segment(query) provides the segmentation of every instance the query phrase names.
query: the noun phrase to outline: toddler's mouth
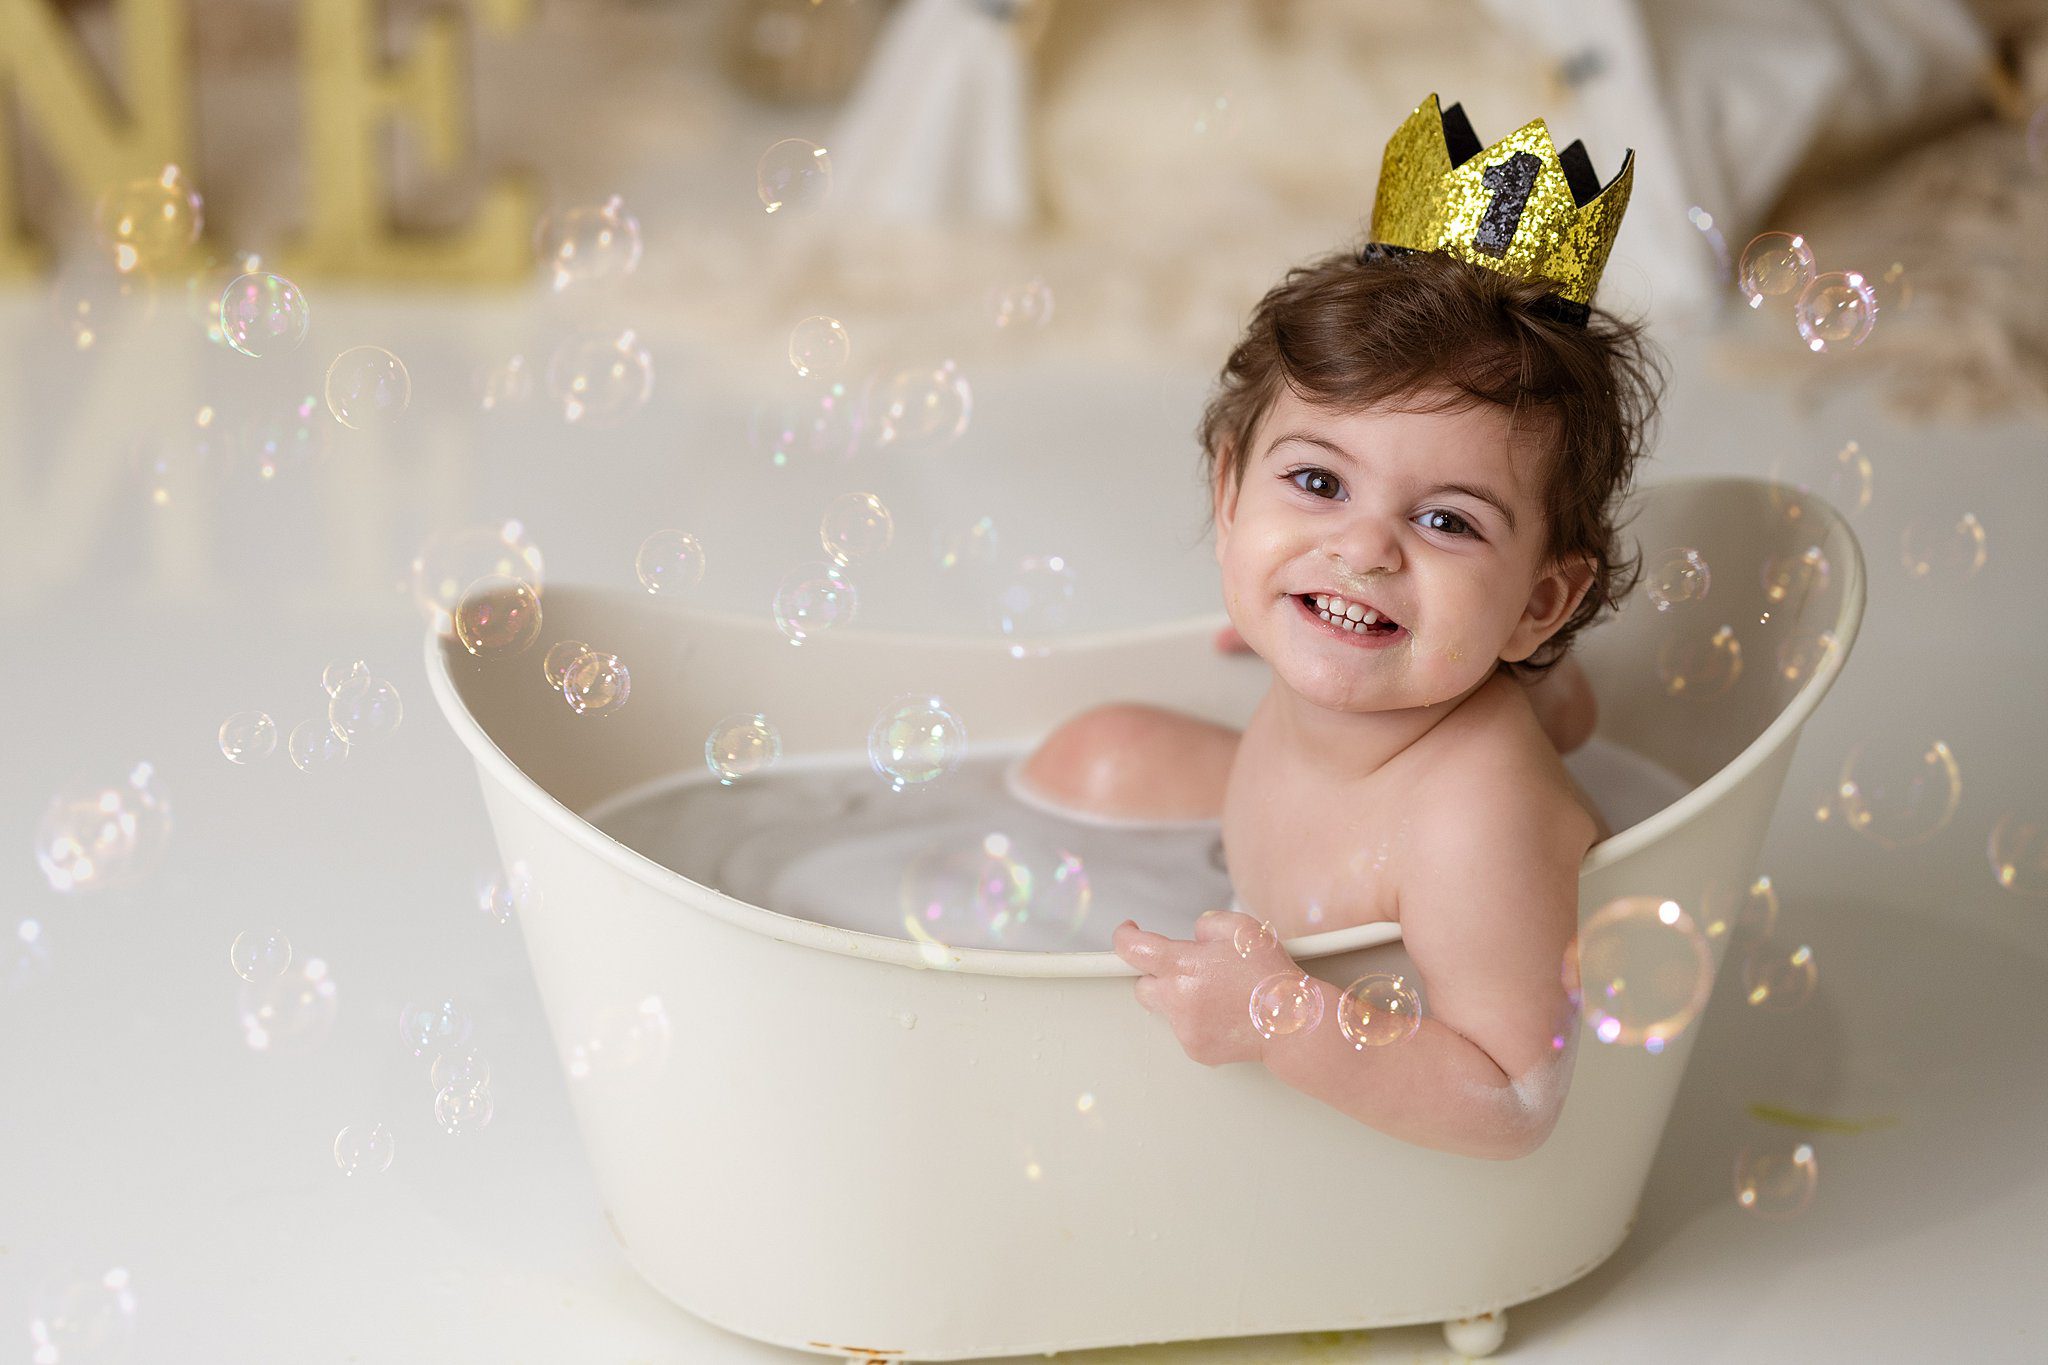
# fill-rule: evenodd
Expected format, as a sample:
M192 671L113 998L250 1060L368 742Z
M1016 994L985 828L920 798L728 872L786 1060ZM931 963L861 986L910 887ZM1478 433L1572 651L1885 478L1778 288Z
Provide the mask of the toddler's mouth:
M1376 637L1390 637L1401 632L1402 627L1373 608L1335 594L1318 592L1297 595L1297 599L1307 611L1325 623L1353 634Z

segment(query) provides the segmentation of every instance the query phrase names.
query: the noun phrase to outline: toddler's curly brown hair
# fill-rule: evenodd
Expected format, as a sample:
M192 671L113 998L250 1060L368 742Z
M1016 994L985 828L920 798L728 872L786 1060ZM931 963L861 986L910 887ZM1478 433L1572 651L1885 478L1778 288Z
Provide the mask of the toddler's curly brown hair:
M1206 488L1216 489L1222 477L1241 484L1257 426L1285 384L1306 401L1346 413L1383 406L1448 411L1488 402L1547 422L1551 458L1542 474L1546 526L1545 565L1582 557L1594 567L1593 583L1572 613L1525 661L1505 665L1530 682L1567 655L1574 637L1624 600L1640 578L1640 556L1620 560L1615 518L1649 438L1664 377L1642 326L1594 306L1583 324L1566 319L1545 282L1514 277L1437 253L1348 248L1291 271L1262 300L1224 366L1199 426Z

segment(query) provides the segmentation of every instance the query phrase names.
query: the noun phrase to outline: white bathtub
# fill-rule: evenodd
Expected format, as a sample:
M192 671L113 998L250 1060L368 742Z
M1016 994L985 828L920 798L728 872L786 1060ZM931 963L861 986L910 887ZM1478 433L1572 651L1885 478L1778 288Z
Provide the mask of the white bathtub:
M1698 1024L1658 1055L1584 1039L1557 1129L1534 1155L1495 1163L1414 1148L1355 1123L1251 1066L1202 1068L1132 998L1129 969L1105 949L1117 906L1096 905L1097 951L951 950L936 967L912 941L777 915L690 881L601 834L579 811L697 764L713 722L737 710L769 713L792 760L839 754L860 763L870 718L902 691L936 691L968 719L976 742L1023 745L1094 702L1142 699L1241 726L1267 684L1262 662L1211 650L1216 618L1065 640L1047 656L1011 659L1000 641L843 631L792 648L769 621L697 614L644 595L549 585L541 643L511 660L476 661L448 640L428 639L428 670L438 702L475 759L502 858L527 868L540 894L521 916L526 942L609 1220L628 1259L658 1290L709 1322L773 1344L865 1358L959 1359L1159 1341L1446 1321L1467 1350L1498 1343L1502 1310L1570 1283L1603 1261L1627 1235ZM1863 564L1852 532L1820 500L1755 480L1711 479L1649 486L1626 528L1652 567L1668 547L1696 547L1713 568L1709 595L1660 614L1640 593L1579 652L1600 699L1600 738L1677 773L1688 793L1591 850L1581 872L1581 916L1624 894L1673 897L1705 924L1728 917L1747 889L1799 731L1847 658L1864 608ZM540 651L561 637L600 642L632 663L633 696L615 716L578 717L540 681ZM1392 925L1305 935L1285 945L1308 970L1341 986L1400 951ZM1660 651L1727 626L1742 648L1742 672L1726 691L1673 693L1659 680ZM1760 564L1815 548L1827 559L1827 578L1770 601ZM1779 647L1827 631L1835 642L1809 670L1780 668ZM1249 1154L1257 1178L1222 1177Z

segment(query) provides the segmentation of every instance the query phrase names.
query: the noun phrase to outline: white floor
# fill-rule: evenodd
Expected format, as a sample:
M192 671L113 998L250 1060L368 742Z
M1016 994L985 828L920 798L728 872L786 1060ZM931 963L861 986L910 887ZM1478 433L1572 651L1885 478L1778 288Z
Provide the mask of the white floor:
M126 1267L137 1307L126 1359L161 1361L764 1362L808 1357L732 1337L670 1306L631 1272L608 1235L517 933L475 908L494 857L474 774L426 694L417 616L392 586L425 531L446 522L522 516L558 579L624 582L638 538L665 523L697 529L708 547L708 598L761 610L783 565L815 552L815 506L839 485L876 487L898 515L898 554L869 580L863 623L925 623L930 537L992 512L1015 552L1065 552L1081 574L1076 628L1211 611L1216 598L1187 439L1206 373L1043 361L980 369L969 439L942 464L872 464L793 482L749 453L735 363L642 319L661 366L654 406L611 436L566 430L541 408L485 421L470 410L469 370L558 326L541 300L422 295L322 299L308 356L375 339L412 365L415 410L381 442L340 430L328 460L260 487L231 461L155 509L125 460L135 437L178 430L207 401L227 420L260 397L235 358L142 336L134 349L70 354L53 338L39 293L0 296L0 621L15 652L0 685L11 727L0 790L0 943L0 1340L19 1345L52 1277ZM1811 411L1723 379L1698 340L1672 338L1676 377L1660 451L1643 479L1723 471L1819 480L1851 437L1874 462L1874 498L1853 518L1870 564L1870 614L1845 676L1805 733L1764 858L1789 932L1814 947L1821 985L1801 1011L1760 1013L1721 983L1629 1241L1586 1280L1511 1313L1510 1357L1525 1361L2042 1359L2048 1336L2031 1312L2048 1252L2048 1011L2048 906L1995 885L1984 845L2002 814L2048 821L2048 710L2041 705L2048 470L2040 421L1911 428L1887 419L1870 391L1835 391ZM141 758L156 763L176 814L164 864L136 890L67 896L50 890L30 855L33 829L53 793ZM1856 740L1893 731L1948 742L1964 779L1955 819L1928 844L1894 852L1811 816ZM325 774L223 761L214 734L228 713L261 707L288 728L314 713L323 664L360 656L405 697L400 731ZM330 968L340 1001L332 1038L303 1057L259 1056L243 1042L226 948L239 931L275 925ZM398 1042L400 1006L449 996L467 1008L492 1067L493 1121L463 1138L439 1131L425 1069ZM1735 1205L1730 1168L1760 1105L1820 1116L1817 1197L1799 1218L1767 1223ZM1442 1360L1441 1334L1419 1329L1085 1352L1090 1361ZM1968 583L1915 584L1898 553L1906 523L1970 510L1987 529L1989 561ZM381 1178L343 1178L330 1151L344 1125L383 1122L396 1136L396 1160Z

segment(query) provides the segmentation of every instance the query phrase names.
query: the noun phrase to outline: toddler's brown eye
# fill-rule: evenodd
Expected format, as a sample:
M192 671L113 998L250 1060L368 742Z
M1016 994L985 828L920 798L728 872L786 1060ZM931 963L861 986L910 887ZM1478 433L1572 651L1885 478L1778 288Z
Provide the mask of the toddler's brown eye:
M1424 517L1430 519L1443 518L1454 524L1450 526L1433 526L1433 529L1439 529L1453 535L1466 535L1473 534L1474 530L1466 520L1455 512L1439 509L1424 513Z
M1295 470L1288 475L1289 479L1304 491L1323 497L1333 497L1339 485L1334 476L1327 471L1311 467Z

